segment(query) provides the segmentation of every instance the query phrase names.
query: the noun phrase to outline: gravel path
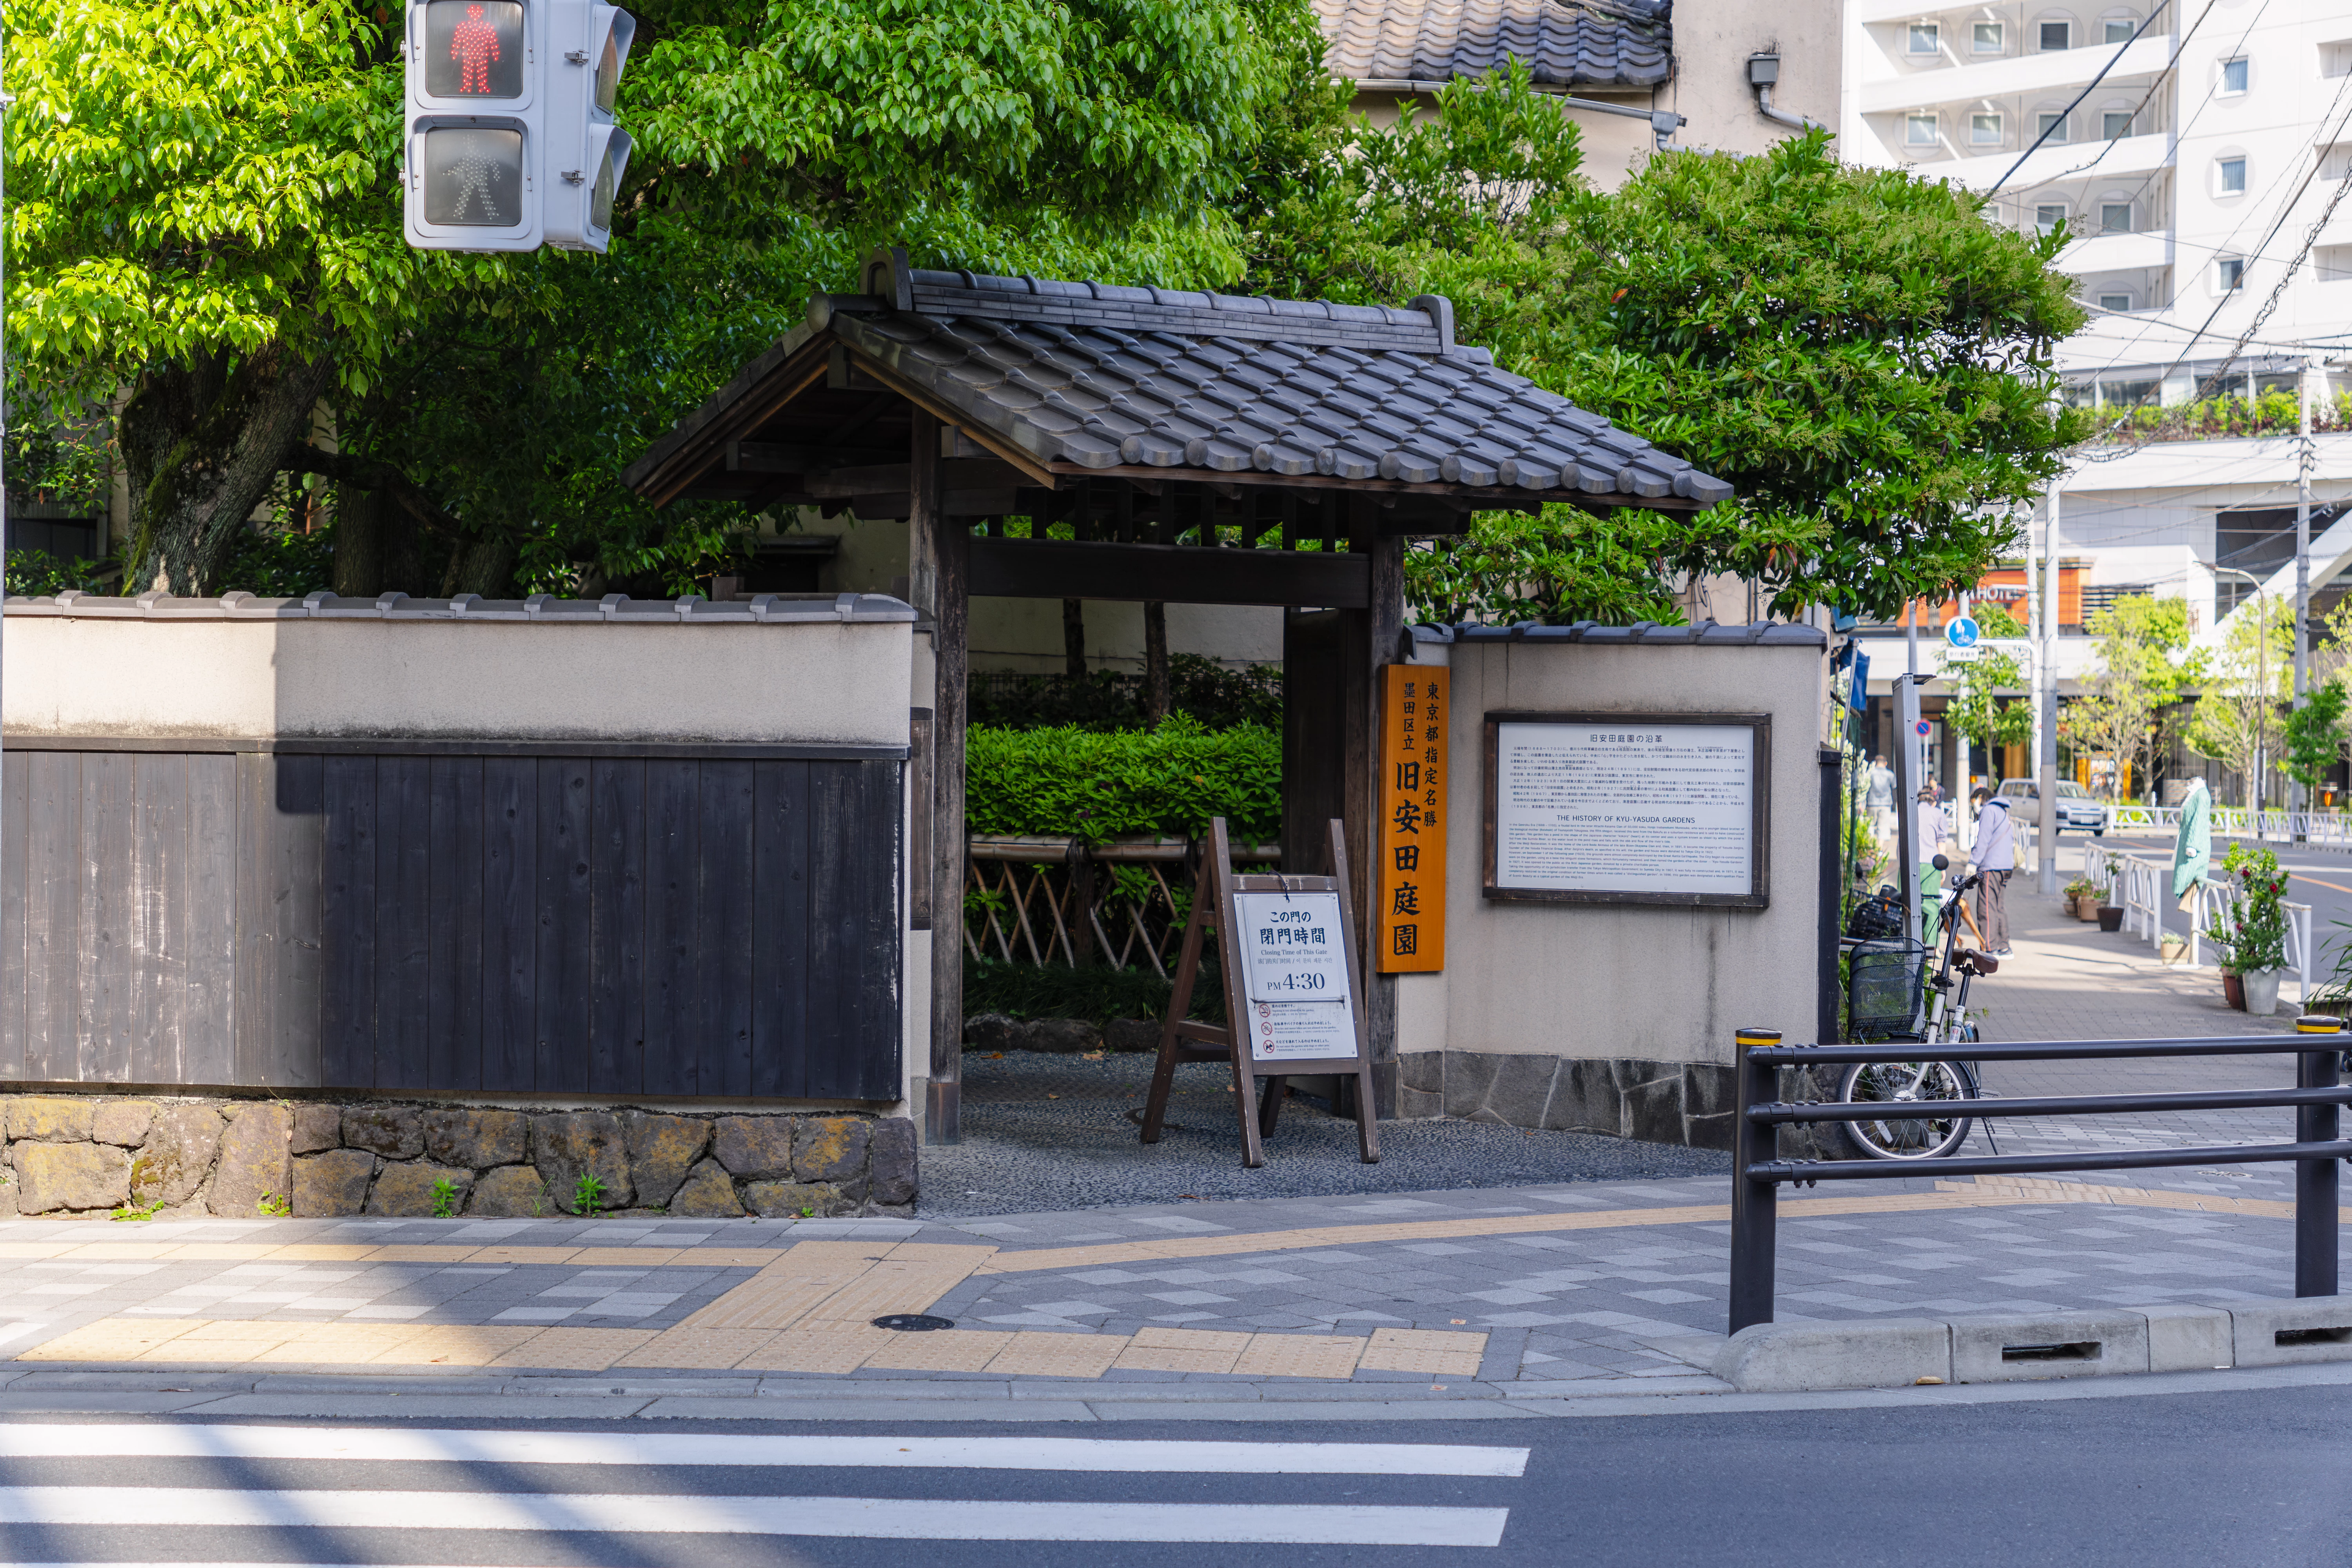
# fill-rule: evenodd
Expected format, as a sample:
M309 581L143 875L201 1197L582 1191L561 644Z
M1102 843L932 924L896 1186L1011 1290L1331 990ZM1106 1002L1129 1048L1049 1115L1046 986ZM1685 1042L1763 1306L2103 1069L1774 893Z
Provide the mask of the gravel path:
M1155 1059L1148 1054L1110 1055L1098 1061L1047 1053L966 1051L962 1145L923 1150L920 1215L945 1218L1205 1199L1331 1195L1688 1176L1728 1171L1728 1154L1599 1136L1454 1121L1383 1122L1380 1128L1382 1161L1368 1165L1358 1159L1355 1123L1329 1115L1313 1100L1289 1100L1259 1171L1243 1169L1228 1068L1216 1063L1180 1066L1162 1141L1143 1146L1129 1110L1141 1111Z

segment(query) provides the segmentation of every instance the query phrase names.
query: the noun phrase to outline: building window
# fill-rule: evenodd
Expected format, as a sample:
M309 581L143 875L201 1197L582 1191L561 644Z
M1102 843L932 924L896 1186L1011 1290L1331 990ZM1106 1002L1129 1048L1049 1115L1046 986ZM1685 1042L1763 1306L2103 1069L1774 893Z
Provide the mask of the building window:
M2313 252L2317 281L2352 281L2352 245L2320 246Z
M2035 207L2036 232L2045 237L2054 233L2066 219L2066 210L2063 205L2042 205Z
M2104 42L2108 45L2119 45L2128 43L2137 29L2138 23L2129 17L2110 17L2104 20Z
M2127 110L2104 110L2102 117L2103 139L2108 141L2123 139L2132 134L2132 112Z
M2217 166L2218 186L2221 195L2243 194L2246 189L2246 160L2242 156L2219 160Z
M1934 147L1938 143L1937 119L1934 113L1907 115L1906 121L1906 145L1912 147Z
M2108 292L2098 294L2097 302L2102 310L2114 312L2128 312L2133 309L2132 297L2129 293Z
M2244 285L2245 260L2239 258L2224 258L2218 260L2216 266L2216 277L2219 289L2224 293L2241 290Z
M1932 23L1915 23L1909 25L1907 31L1907 52L1912 55L1934 55L1939 53L1939 26Z
M2038 25L2039 47L2042 51L2062 50L2071 47L2071 21L2043 21Z
M1979 112L1970 116L1970 142L1974 146L1999 145L2002 140L2002 116L1996 112L1991 113Z
M2132 232L2132 205L2129 202L2103 204L2101 207L2102 233L2112 234Z
M2224 96L2241 95L2248 91L2250 77L2249 61L2244 57L2222 62L2221 69L2220 93Z
M1979 21L1972 24L1972 51L1978 54L2000 54L2003 48L2003 27L2001 23Z
M2043 111L2039 116L2039 129L2042 139L2048 143L2064 143L2068 139L2066 118L2062 111Z

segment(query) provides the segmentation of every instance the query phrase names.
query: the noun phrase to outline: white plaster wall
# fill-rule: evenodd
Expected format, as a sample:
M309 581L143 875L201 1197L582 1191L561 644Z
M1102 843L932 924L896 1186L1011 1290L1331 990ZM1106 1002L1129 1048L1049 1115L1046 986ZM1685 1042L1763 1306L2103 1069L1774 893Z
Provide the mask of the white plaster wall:
M198 737L352 737L906 745L912 626L905 623L659 625L383 620L173 620L9 616L0 671L0 722L14 735Z
M1436 1005L1424 984L1399 987L1399 1052L1434 1049L1729 1064L1735 1026L1771 1026L1798 1040L1813 1033L1820 833L1817 702L1822 651L1810 647L1683 647L1475 642L1452 647L1454 731L1449 752L1455 784L1450 803L1447 937L1442 1031L1429 1027ZM1483 898L1484 715L1493 710L1770 713L1770 907L1762 910L1491 902Z

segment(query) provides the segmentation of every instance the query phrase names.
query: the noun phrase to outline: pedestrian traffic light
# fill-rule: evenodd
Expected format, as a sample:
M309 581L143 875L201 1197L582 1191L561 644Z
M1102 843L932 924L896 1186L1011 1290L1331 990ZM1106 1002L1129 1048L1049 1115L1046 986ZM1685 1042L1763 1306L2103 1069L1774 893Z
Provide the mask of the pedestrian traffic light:
M609 237L613 202L628 157L630 139L612 122L617 84L635 31L629 15L593 0L408 0L405 33L406 133L404 149L404 203L407 241L418 248L477 251L529 251L547 243L602 252Z

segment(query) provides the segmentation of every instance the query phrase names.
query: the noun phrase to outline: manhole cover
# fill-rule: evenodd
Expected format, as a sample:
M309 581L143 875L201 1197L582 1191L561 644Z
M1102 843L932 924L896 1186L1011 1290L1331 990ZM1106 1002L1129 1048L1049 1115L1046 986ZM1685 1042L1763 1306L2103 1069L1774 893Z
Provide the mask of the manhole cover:
M923 1331L950 1329L955 1326L952 1320L927 1314L890 1314L872 1320L874 1326L898 1331Z

